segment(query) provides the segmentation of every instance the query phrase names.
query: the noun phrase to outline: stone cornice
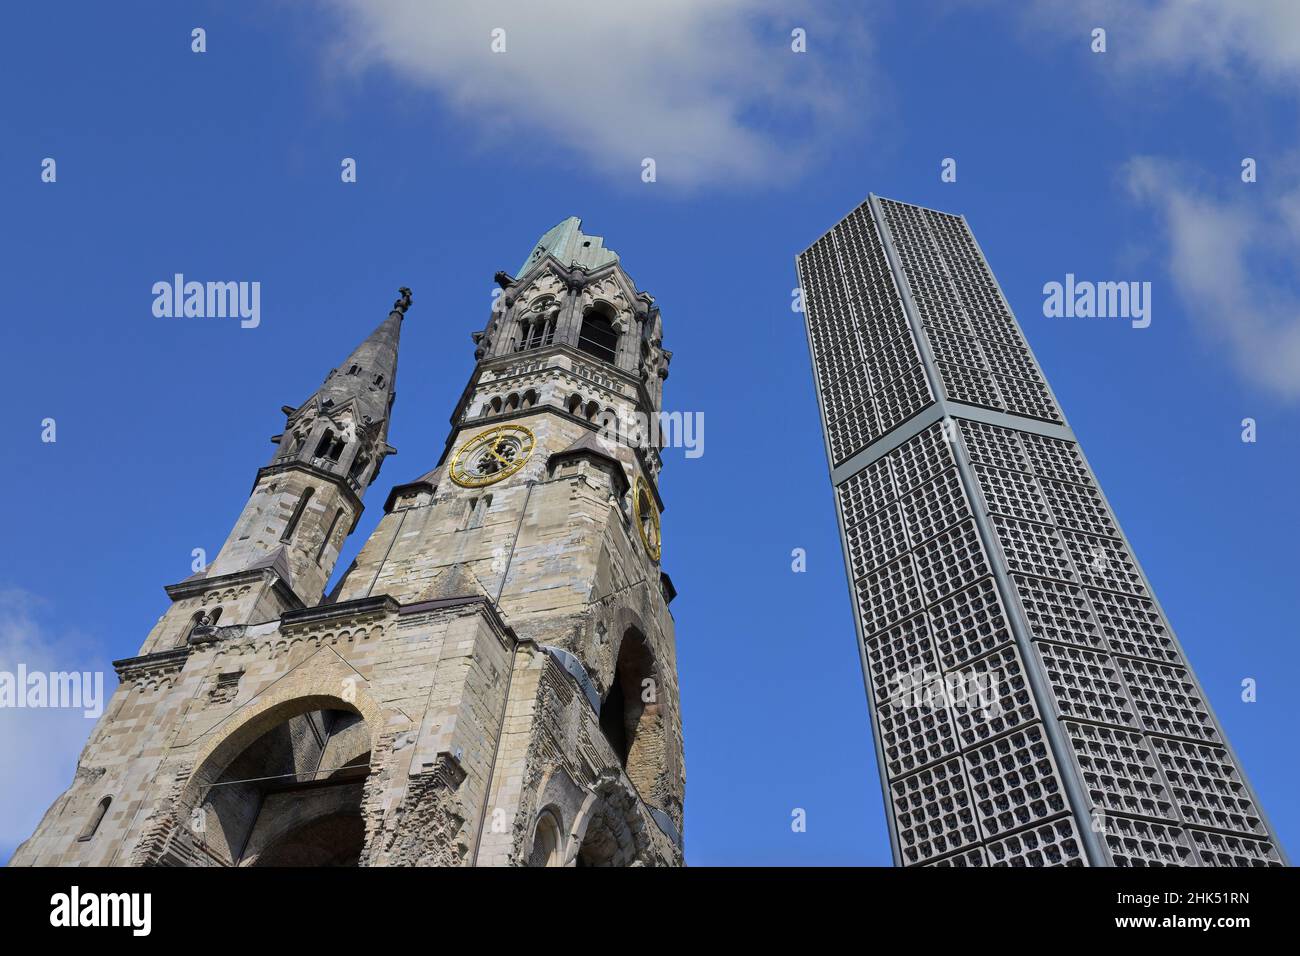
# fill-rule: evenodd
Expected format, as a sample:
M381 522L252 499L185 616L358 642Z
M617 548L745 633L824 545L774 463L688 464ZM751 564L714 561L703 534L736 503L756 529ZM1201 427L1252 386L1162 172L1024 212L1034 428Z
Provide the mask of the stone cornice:
M383 506L383 510L386 514L391 512L393 506L398 496L407 491L414 490L427 490L431 493L437 489L434 484L422 478L416 480L395 485L390 489Z
M450 417L451 424L455 426L460 422L464 409L477 386L484 371L494 371L527 358L544 359L563 354L578 362L597 363L602 374L608 374L611 378L620 379L635 389L639 403L645 408L652 408L653 404L649 393L639 375L603 362L567 343L554 343L545 347L491 357L486 357L478 362ZM555 365L553 369L583 378L571 368Z
M589 447L571 448L552 453L548 458L548 466L553 462L574 458L586 458L613 465L616 484L621 488L620 497L628 491L630 486L623 468L623 463L614 456L596 448Z
M156 673L165 673L182 669L190 654L188 646L184 646L134 657L113 661L112 665L121 681L135 680Z
M177 583L165 586L164 590L174 602L190 597L197 596L212 589L244 583L250 583L274 574L276 580L272 587L287 605L301 607L303 602L292 590L288 583L269 567L261 567L229 572L221 575L189 578Z
M512 645L523 644L511 626L506 623L494 601L483 595L468 595L464 596L423 601L400 606L399 614L403 616L445 609L450 609L478 604L484 608L485 615L504 636L508 637Z
M397 600L387 595L370 596L333 604L325 604L288 611L281 615L280 624L282 630L287 631L301 627L342 620L358 620L391 615L399 612L401 606Z

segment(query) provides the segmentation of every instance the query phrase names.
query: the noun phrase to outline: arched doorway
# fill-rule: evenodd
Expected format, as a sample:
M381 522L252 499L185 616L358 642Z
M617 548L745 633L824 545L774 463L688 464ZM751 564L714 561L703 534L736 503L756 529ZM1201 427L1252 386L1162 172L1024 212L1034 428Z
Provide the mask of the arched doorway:
M370 759L370 729L364 717L350 710L327 708L294 713L290 712L246 744L241 739L219 757L225 767L205 767L199 779L206 778L194 814L193 829L205 853L217 863L232 866L358 866L364 843L362 797Z

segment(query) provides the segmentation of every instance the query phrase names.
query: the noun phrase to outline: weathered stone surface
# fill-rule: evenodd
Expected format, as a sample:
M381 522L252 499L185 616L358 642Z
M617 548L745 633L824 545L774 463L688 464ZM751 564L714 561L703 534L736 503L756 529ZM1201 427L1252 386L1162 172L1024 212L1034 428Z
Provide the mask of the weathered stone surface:
M122 682L86 746L75 779L13 858L12 865L680 865L685 780L673 624L659 570L633 521L630 493L638 478L655 489L660 449L608 441L597 433L608 416L658 412L667 363L658 311L597 237L584 237L574 220L548 233L524 276L502 276L505 304L476 339L478 363L456 412L443 461L428 474L392 490L377 528L328 600L323 589L384 456L405 294L387 319L289 420L229 539L209 569L167 589L172 603L134 658L116 663ZM535 442L520 469L484 487L464 487L451 478L448 463L462 444L503 423L528 428ZM588 353L584 315L612 330L608 354Z

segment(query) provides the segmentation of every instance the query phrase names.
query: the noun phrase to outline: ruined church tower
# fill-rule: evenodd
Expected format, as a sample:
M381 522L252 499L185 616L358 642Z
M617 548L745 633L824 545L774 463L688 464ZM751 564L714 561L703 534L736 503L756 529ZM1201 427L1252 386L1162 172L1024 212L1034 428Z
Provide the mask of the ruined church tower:
M227 541L207 569L165 589L172 602L134 658L114 662L121 682L81 756L75 778L10 865L346 866L681 865L684 767L670 579L661 569L659 447L638 423L658 419L669 360L655 299L636 288L615 254L571 217L544 234L516 275L496 274L501 289L484 330L474 335L475 363L437 467L389 491L378 527L327 597L335 562L387 455L401 325L413 299L406 288L386 318L301 406L283 408L287 421Z

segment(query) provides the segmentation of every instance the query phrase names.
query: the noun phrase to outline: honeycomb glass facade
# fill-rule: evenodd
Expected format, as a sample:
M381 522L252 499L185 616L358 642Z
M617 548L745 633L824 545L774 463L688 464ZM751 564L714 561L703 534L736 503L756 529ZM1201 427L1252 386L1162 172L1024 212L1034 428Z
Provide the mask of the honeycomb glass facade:
M964 218L872 196L796 259L895 860L900 865L1256 866L1285 864L1282 849Z

